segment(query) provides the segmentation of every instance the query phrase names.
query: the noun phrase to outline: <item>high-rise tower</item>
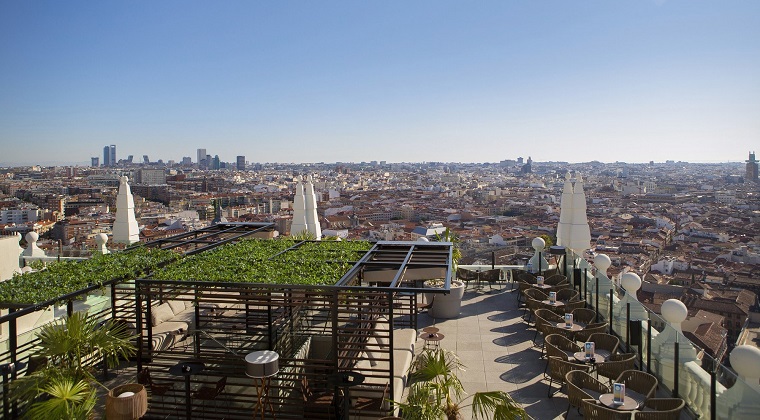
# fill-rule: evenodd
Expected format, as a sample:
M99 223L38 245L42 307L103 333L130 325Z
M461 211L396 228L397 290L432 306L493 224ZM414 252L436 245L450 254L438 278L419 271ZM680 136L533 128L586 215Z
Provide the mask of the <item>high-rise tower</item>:
M758 182L758 162L755 158L755 152L749 152L749 158L746 162L746 167L745 180L751 182Z
M110 150L109 146L105 146L103 149L103 166L110 166Z
M197 148L197 162L200 166L201 161L205 160L207 155L206 150L206 149L199 148L198 150Z
M116 157L116 145L111 145L110 144L109 149L110 161L109 159L110 166L115 166L117 162Z

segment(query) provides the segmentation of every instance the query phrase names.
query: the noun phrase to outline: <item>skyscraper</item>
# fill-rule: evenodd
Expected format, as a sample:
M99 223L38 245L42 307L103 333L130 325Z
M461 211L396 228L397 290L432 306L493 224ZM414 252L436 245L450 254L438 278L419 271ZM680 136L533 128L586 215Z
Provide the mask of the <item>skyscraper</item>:
M245 156L237 156L236 162L237 170L242 171L246 170L245 169Z
M745 180L749 182L758 182L758 162L755 158L755 152L749 152L749 158L746 162L746 167Z
M115 166L117 162L116 157L116 145L110 145L110 166Z
M103 166L110 166L110 150L109 146L105 146L103 149Z
M206 149L202 149L201 148L197 149L197 163L200 164L206 157L207 156Z
M91 157L91 166L94 167L98 167L99 165L99 157L95 156L97 157Z

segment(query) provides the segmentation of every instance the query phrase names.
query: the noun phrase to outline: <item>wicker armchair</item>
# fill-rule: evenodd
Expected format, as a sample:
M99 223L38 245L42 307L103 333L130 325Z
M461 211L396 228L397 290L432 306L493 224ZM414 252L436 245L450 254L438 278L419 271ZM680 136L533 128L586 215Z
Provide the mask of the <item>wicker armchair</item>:
M526 323L530 324L532 317L536 310L543 308L543 303L540 301L526 296L526 306L527 310L523 314L523 319Z
M548 297L545 293L540 290L536 288L530 288L526 290L525 289L524 295L527 297L540 301L548 299Z
M465 285L465 291L471 281L478 281L479 272L478 272L462 268L457 268L456 275L457 275L457 279L462 281Z
M581 300L576 300L578 301L564 302L564 305L558 306L552 306L555 312L563 315L565 313L572 313L572 311L579 308L583 308L586 306L586 302Z
M548 357L554 357L565 358L563 360L574 361L574 353L582 351L582 347L577 344L573 341L562 335L558 334L550 334L545 336L544 342L546 353Z
M546 328L541 327L556 325L556 323L564 321L562 317L552 311L542 308L538 308L534 313L536 320L535 325L536 331L534 335L533 342L534 346L536 343L536 339L539 333L541 333L545 336L549 334Z
M624 354L612 354L603 362L597 363L597 373L607 378L611 383L613 379L619 377L621 373L627 370L635 369L636 353L626 353Z
M565 418L569 414L570 408L574 406L580 411L581 407L581 400L586 399L598 399L601 394L607 393L611 392L610 388L587 373L582 371L572 371L566 374L567 393L569 402Z
M493 269L489 270L486 270L480 273L480 281L487 281L489 286L489 290L491 290L493 284L497 284L501 281L502 273L501 269Z
M544 282L545 284L553 286L558 285L562 283L568 283L567 277L563 275L559 274L556 274L552 275L546 275L545 281Z
M523 319L527 322L529 322L532 315L536 310L543 307L543 303L540 302L549 298L541 290L530 288L524 291L525 296L525 300L528 311L523 315Z
M585 399L581 401L581 411L584 417L585 418L597 420L631 420L631 412L625 411L621 411L606 407L596 402L598 401L591 399Z
M594 310L586 308L575 308L572 312L575 323L580 323L588 325L596 321L596 313Z
M681 412L685 406L684 400L680 398L651 398L645 401L643 410L635 412L633 419L648 420L679 420Z
M564 302L573 302L579 300L579 292L574 289L570 288L566 288L556 292L557 294L557 299Z
M653 396L658 386L658 381L656 377L648 373L636 370L628 370L621 373L614 382L619 383L625 383L626 387L626 390L630 390L638 393L644 396L645 400Z
M518 291L519 292L517 297L518 303L523 301L523 295L526 290L530 289L532 285L537 284L536 277L529 273L525 272L519 274L517 279Z
M568 282L563 282L556 285L552 285L547 291L547 293L550 291L558 292L562 290L573 289L572 285Z
M548 396L549 398L553 397L556 393L561 391L566 379L566 375L571 371L578 370L586 372L590 372L591 366L577 363L573 363L558 357L548 357L548 370L547 372L549 380L548 389ZM552 392L552 386L553 382L557 382L560 387L557 391Z
M588 324L580 331L576 332L575 339L582 342L591 341L589 339L591 335L599 333L603 333L608 330L608 322L600 322L598 323L592 323Z
M595 352L606 359L611 355L616 353L619 346L620 340L616 336L604 333L596 333L590 335L587 341L595 342Z

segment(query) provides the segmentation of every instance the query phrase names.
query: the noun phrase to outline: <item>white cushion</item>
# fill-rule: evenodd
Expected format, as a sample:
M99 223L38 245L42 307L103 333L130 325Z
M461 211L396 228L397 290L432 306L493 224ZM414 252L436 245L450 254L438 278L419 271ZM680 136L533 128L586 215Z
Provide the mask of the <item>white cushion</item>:
M176 314L177 314L185 310L185 304L183 301L175 300L170 300L166 303L168 303L175 315Z
M174 317L174 313L168 303L164 303L160 305L151 309L151 322L152 326L156 326L163 322L168 320Z

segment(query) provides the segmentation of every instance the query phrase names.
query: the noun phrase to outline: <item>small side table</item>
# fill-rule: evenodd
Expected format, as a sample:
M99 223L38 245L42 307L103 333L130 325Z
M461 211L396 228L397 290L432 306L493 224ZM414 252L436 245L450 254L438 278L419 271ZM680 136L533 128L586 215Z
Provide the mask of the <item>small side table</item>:
M254 378L257 391L257 403L254 409L254 419L256 416L256 412L260 410L261 418L263 420L267 407L276 420L276 416L272 404L269 398L269 394L271 377L275 375L279 372L279 354L270 350L264 350L262 351L255 351L248 354L245 358L247 376ZM257 379L261 382L256 381Z
M431 326L430 326L422 329L422 332L429 333L436 333L440 331L437 327Z
M424 332L418 337L424 341L424 349L440 349L440 342L446 337L442 334L437 332L432 333Z

